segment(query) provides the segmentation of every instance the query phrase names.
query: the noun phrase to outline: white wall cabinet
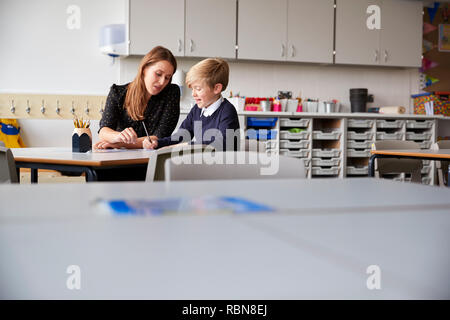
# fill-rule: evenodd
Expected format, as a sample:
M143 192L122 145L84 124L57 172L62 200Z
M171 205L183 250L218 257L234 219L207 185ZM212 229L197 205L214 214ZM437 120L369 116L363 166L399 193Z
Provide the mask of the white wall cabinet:
M279 61L313 62L328 63L333 63L333 48L334 0L306 0L302 1L294 0L239 0L238 42L238 59L251 59Z
M262 60L285 61L287 53L286 49L287 31L287 0L239 0L238 28L238 59Z
M235 58L236 54L236 8L237 4L236 0L186 0L185 56Z
M421 65L422 17L422 1L392 0L337 0L336 17L336 53L335 62L345 64L377 65L394 66L417 67ZM373 13L367 13L367 9L371 4L380 7L380 29L368 29L367 20Z
M301 1L295 0L288 0L287 27L287 61L326 63L333 63L333 41L334 19L334 0L305 0Z
M154 47L158 45L166 47L176 56L184 56L184 22L185 0L179 0L162 1L152 0L129 0L129 36L130 40L129 53L132 55L144 55Z

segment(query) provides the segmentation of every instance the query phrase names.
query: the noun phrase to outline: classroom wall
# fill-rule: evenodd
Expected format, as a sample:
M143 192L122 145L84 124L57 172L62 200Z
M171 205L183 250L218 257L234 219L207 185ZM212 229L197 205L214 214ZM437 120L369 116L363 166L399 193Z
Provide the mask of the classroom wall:
M122 23L126 21L125 12L126 0L41 0L37 1L19 0L0 0L0 7L0 92L46 93L57 94L83 94L106 95L112 83L125 83L131 81L135 76L140 57L130 57L117 61L112 65L112 59L100 53L98 46L98 35L101 26L114 23ZM411 105L410 94L419 92L418 70L413 68L399 68L344 66L263 62L242 62L230 61L230 83L225 96L231 91L247 96L275 96L278 90L291 90L294 96L300 94L304 98L337 99L343 104L341 111L350 111L350 106L348 89L356 87L368 87L370 93L374 94L375 102L369 106L390 105L402 105L410 109ZM62 146L69 147L73 126L70 120L19 120L25 142L28 146ZM69 5L78 5L81 10L81 29L69 30L66 25L69 15L66 11ZM181 70L186 71L200 59L186 58L179 58L178 63ZM190 90L185 90L181 105L185 108L189 108L191 103ZM96 134L99 122L93 122L94 139L97 139Z
M100 53L98 44L101 25L125 22L125 0L41 0L37 1L23 0L0 0L0 92L28 93L106 95L111 84L119 79L119 63L112 64L112 59ZM69 120L39 120L20 120L24 141L29 146L71 146L71 138L73 123ZM72 15L67 13L67 8L71 5L77 5L80 9L80 29L67 29L67 20ZM93 128L93 134L97 131Z

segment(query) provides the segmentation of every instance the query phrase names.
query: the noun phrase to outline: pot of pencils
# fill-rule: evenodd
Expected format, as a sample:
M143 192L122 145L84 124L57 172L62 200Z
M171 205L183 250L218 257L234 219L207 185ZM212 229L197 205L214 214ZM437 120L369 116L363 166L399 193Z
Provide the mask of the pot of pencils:
M84 153L92 150L92 136L90 128L90 120L85 121L76 119L74 121L74 126L75 126L72 137L72 152L80 152Z

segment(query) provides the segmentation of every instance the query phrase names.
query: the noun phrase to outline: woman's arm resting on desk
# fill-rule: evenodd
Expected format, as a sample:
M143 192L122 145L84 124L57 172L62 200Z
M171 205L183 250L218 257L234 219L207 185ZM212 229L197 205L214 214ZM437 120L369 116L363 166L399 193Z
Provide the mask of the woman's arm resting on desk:
M147 137L142 137L138 138L135 132L132 128L128 128L122 131L123 132L118 132L106 127L101 129L99 136L101 140L94 145L94 149L120 148L125 148L132 149L143 148L143 141L147 139ZM151 140L156 140L159 138L156 136L151 136Z

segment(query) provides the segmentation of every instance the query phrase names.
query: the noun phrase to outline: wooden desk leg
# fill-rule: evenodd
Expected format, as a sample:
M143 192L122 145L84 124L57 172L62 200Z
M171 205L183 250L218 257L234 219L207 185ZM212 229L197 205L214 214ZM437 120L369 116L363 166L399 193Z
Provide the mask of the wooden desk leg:
M34 168L29 169L31 170L31 183L38 183L38 169Z
M369 162L369 171L368 173L369 177L374 177L375 175L375 159L379 157L381 155L375 154L374 154L370 157Z

